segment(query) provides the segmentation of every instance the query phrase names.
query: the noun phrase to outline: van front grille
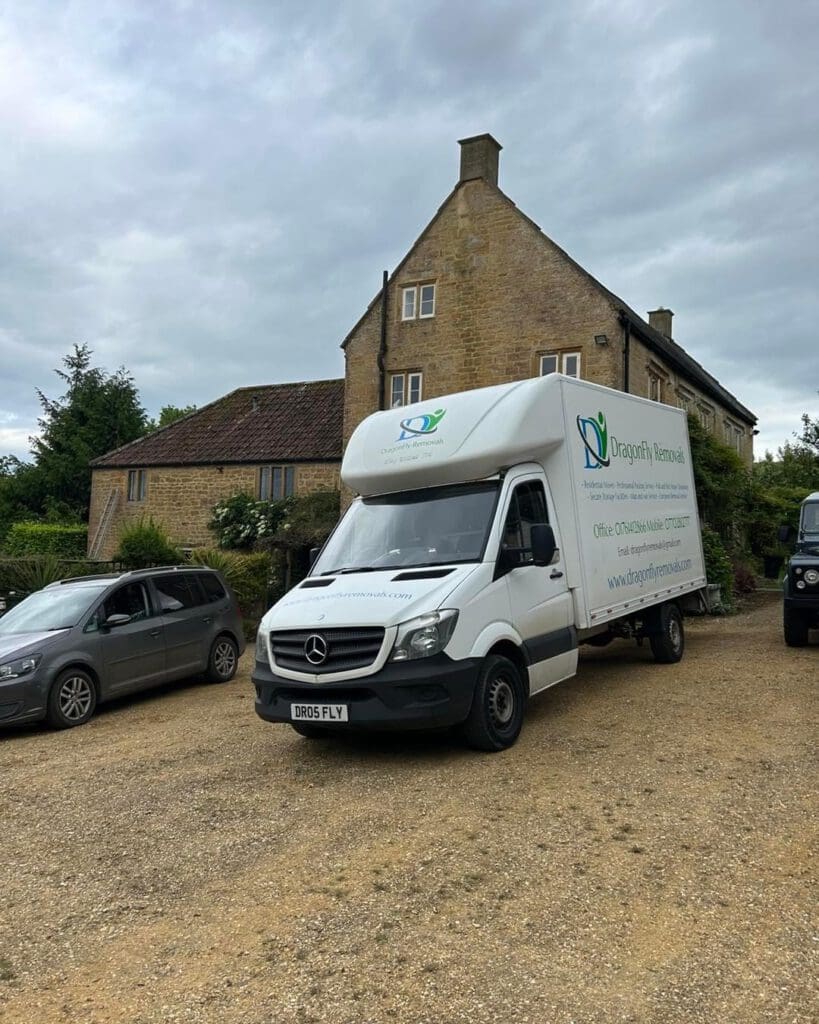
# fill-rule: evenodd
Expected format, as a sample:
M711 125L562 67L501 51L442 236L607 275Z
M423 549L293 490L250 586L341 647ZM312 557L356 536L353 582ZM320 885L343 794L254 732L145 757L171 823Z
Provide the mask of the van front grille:
M385 631L383 627L361 627L318 630L289 630L272 632L270 636L272 655L277 666L292 671L311 674L324 674L350 671L371 666L375 661L381 649Z

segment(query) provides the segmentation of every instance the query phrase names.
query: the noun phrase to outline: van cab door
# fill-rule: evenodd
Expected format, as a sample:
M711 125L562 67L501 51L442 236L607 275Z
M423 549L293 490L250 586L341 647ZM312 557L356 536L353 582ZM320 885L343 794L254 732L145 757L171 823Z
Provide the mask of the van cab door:
M499 553L499 571L504 571L513 624L523 639L526 657L529 664L530 693L535 693L574 674L577 666L577 643L573 620L573 605L560 552L560 538L546 484L543 476L527 475L514 480L508 492ZM533 563L531 530L536 523L552 525L558 547L551 566L538 566Z

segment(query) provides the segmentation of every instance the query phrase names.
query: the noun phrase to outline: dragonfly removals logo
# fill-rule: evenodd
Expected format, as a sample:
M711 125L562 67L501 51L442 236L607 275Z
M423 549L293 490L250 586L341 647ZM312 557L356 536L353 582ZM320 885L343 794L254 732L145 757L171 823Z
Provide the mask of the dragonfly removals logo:
M397 440L402 441L427 436L436 432L439 424L445 413L446 409L439 409L432 413L420 414L400 421L401 432Z
M605 415L600 411L595 418L582 417L578 415L576 420L579 433L584 445L584 453L585 457L584 468L592 470L610 466L609 447L609 439Z

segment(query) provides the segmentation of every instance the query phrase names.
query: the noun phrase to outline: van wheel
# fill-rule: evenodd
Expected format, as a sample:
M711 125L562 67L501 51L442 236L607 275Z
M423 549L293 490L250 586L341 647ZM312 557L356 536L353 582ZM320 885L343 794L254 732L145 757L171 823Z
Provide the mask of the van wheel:
M329 730L323 727L299 722L300 723L291 723L292 728L301 736L312 739L321 739L326 738L329 734Z
M798 612L785 610L784 615L784 636L786 644L794 647L805 646L808 641L808 625L805 616Z
M676 604L670 603L660 606L656 622L656 631L649 636L650 646L655 660L659 663L675 663L681 660L684 650L684 632L682 616Z
M206 677L209 682L216 683L226 682L233 678L236 672L238 664L238 646L232 638L227 636L220 636L215 640L210 652Z
M521 730L525 705L524 689L519 670L511 660L501 655L490 655L485 660L480 673L469 715L462 728L462 733L468 745L476 749L495 752L508 748L516 741Z
M68 669L57 677L49 693L46 718L48 725L57 729L66 729L81 725L88 721L93 714L97 703L96 685L88 673L80 669Z

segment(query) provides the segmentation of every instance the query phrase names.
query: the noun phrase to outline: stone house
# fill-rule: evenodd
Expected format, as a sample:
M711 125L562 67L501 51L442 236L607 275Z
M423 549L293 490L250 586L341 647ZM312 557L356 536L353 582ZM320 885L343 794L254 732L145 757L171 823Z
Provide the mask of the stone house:
M490 134L460 140L460 179L440 208L343 342L346 363L344 425L345 443L359 421L371 412L458 391L557 371L687 409L752 464L756 417L672 339L672 311L660 308L649 313L647 322L588 273L548 237L498 188L499 144Z
M345 380L242 388L169 426L94 461L89 530L89 555L106 558L115 550L122 525L147 514L166 527L175 542L187 548L213 542L206 525L215 501L241 490L270 498L338 486L342 447L360 420L377 409L395 407L453 392L557 371L687 409L752 464L756 417L672 339L672 311L658 307L644 319L588 273L548 237L498 188L499 144L490 134L460 140L460 179L411 248L344 341Z
M321 381L240 388L161 429L94 460L89 520L89 557L107 559L116 551L121 530L127 524L148 516L163 527L177 545L187 549L214 543L208 525L215 502L242 491L267 499L339 487L344 380Z

